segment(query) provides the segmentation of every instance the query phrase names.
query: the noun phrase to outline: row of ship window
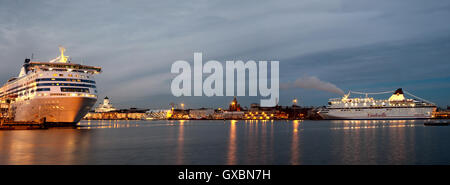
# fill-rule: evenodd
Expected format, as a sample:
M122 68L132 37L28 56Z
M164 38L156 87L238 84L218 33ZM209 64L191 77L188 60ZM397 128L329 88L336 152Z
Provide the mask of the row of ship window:
M84 78L90 78L90 76L86 75L80 75L74 74L76 75L71 74L67 74L68 77L74 77L79 78L77 77ZM60 74L54 73L53 76L55 77L59 77L57 76L62 77L64 76L64 74ZM43 74L39 74L42 76L43 76Z
M95 85L83 84L66 83L65 83L38 83L40 84L35 85L39 87L40 86L70 86L83 87L96 88L96 86Z
M64 83L38 83L40 84L36 84L36 86L72 86L85 87L96 88L96 86L95 85L83 84ZM34 88L32 87L28 87L26 88L20 89L16 91L8 93L9 94L18 92L26 90L30 88Z
M68 86L83 87L96 88L96 86L94 85L86 84L82 84L66 83L38 83L40 84L36 84L36 86ZM26 88L20 89L13 92L10 92L5 95L12 94L22 91L25 91L29 89L34 87L28 87ZM3 94L5 93L0 93L0 97L1 97L5 96Z
M363 111L360 109L340 109L340 111Z
M58 69L50 69L52 70L44 68L40 70L45 71L67 71L72 72L85 73L94 74L94 72L92 71L74 70ZM32 71L34 72L37 71L33 69Z
M60 88L61 92L84 92L88 93L90 92L88 88L76 88L66 87L62 87ZM40 88L36 89L36 92L39 92L50 91L50 88ZM31 90L30 93L34 93L34 90ZM23 93L26 94L28 93Z
M61 87L60 90L62 92L77 92L90 93L90 90L87 88L79 88L65 87ZM30 93L31 94L35 92L39 92L43 92L50 91L50 88L40 88L36 89L36 91L35 90L31 90ZM28 92L23 92L25 93L19 93L18 96L23 96L28 95ZM97 93L96 89L95 92ZM0 97L4 97L2 96L0 96Z
M61 92L81 92L90 93L90 90L87 88L76 88L66 87L62 87L60 88ZM41 92L50 91L50 88L40 88L36 89L36 92ZM31 90L30 93L34 93L34 90ZM25 95L29 93L25 93L22 95ZM19 94L20 97L22 94Z
M39 78L41 79L36 79L36 82L43 81L64 81L79 82L90 83L95 84L95 81L91 80L76 79L64 78Z
M59 81L76 82L81 82L95 84L95 81L91 80L76 79L62 78L41 78L33 81L31 81L23 85L19 86L17 86L6 91L7 92L14 90L21 87L26 86L30 84L35 82L46 81ZM24 90L23 88L22 90ZM20 89L19 91L21 91ZM94 87L95 89L95 86Z

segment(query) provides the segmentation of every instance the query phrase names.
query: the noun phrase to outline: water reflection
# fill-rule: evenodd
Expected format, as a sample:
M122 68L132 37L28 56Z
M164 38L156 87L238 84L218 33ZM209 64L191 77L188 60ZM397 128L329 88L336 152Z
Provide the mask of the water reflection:
M267 139L271 139L267 137L267 120L263 120L261 126L261 139L260 143L261 143L260 155L261 161L266 162L268 161L268 157L267 152L268 154L267 147Z
M391 155L388 156L388 160L393 162L396 164L400 164L404 161L406 160L406 154L405 152L407 143L405 134L406 130L400 127L398 127L387 130L389 134L388 136L389 140L388 145L390 150Z
M333 144L331 145L334 155L333 157L336 164L412 164L407 161L413 161L415 153L415 139L414 130L417 126L422 127L422 124L415 124L418 120L344 120L342 121L332 121L331 130L340 132L333 132Z
M0 164L17 164L21 165L32 164L79 164L84 162L85 157L83 154L90 150L90 133L87 131L81 131L69 128L71 129L30 130L12 131L0 131Z
M77 129L92 129L97 128L95 129L114 128L127 128L140 127L141 125L142 124L138 121L122 120L101 120L95 121L88 120L78 123Z
M231 120L230 123L229 138L228 151L227 160L227 164L230 165L236 164L236 149L237 151L236 144L236 123L239 122L235 120Z
M300 151L299 142L299 127L300 121L298 120L294 120L293 123L292 139L291 152L291 164L296 165L300 164L300 154L299 149Z
M361 155L366 155L369 154L365 151L361 151L361 147L365 147L361 145L361 140L368 141L372 140L374 138L363 138L358 131L347 131L346 127L347 128L352 129L359 129L359 125L358 127L351 125L352 126L347 126L348 123L344 122L344 128L343 126L344 132L337 136L342 138L342 144L338 144L331 146L333 147L340 146L343 148L335 150L340 150L339 154L340 154L336 159L343 162L344 163L348 163L353 164L361 160ZM360 123L355 123L358 124ZM343 150L344 152L341 151Z
M329 128L333 130L348 129L352 130L359 129L366 129L383 128L387 128L408 127L415 127L414 120L363 120L334 120L330 122L337 124L339 126L335 127L334 127Z
M259 143L258 141L257 126L259 123L259 121L257 120L252 120L249 124L245 124L248 126L246 132L247 134L243 136L245 138L241 138L245 141L245 151L247 154L245 157L245 163L255 163L255 156L259 155L258 154L258 147Z
M176 164L180 165L184 164L184 122L186 121L182 120L179 120L178 132L177 147L177 157Z
M192 121L83 121L80 125L86 126L79 129L63 129L8 131L0 131L0 164L220 164L353 164L429 164L438 162L448 164L450 160L450 151L447 146L447 142L450 138L450 127L423 127L423 120L387 120L299 121L250 120L244 121Z

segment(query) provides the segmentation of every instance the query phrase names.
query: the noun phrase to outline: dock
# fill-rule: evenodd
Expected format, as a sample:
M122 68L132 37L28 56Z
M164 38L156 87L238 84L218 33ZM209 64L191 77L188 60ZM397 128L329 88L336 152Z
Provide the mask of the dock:
M47 129L48 127L45 121L37 122L20 122L14 121L7 119L1 119L0 122L0 130L24 130L43 129Z
M446 121L448 122L433 122L429 121L431 122L425 122L424 125L427 126L448 126L450 123L450 122Z

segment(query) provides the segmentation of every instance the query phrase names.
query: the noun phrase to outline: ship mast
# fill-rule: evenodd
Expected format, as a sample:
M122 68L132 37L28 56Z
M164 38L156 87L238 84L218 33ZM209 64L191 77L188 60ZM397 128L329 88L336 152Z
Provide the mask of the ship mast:
M64 47L60 46L59 47L61 53L59 62L62 63L67 63L67 58L68 57L64 56L64 53L66 49Z

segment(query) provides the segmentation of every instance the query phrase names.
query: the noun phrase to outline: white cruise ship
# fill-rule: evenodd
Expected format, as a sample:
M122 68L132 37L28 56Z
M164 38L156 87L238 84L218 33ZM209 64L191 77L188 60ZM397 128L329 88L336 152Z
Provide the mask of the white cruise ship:
M433 113L436 109L436 106L432 103L409 93L407 93L417 99L409 99L405 98L403 90L401 88L396 90L390 98L386 100L377 100L368 96L368 94L384 94L382 93L364 93L352 92L359 94L365 94L366 98L349 98L351 92L345 95L341 98L330 99L327 107L318 111L318 114L325 119L421 119L432 118ZM383 92L386 93L393 93L392 92ZM416 100L421 99L421 101Z
M4 104L9 104L8 116L15 121L34 121L39 122L44 121L49 124L61 125L66 124L76 124L92 107L96 103L97 97L97 91L93 75L97 74L101 72L101 68L97 67L75 64L68 60L68 56L64 56L65 49L60 47L61 56L47 62L32 61L26 58L19 75L20 76L11 78L4 86L0 88L0 101Z

